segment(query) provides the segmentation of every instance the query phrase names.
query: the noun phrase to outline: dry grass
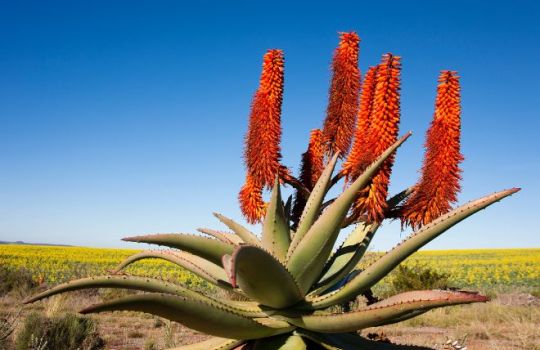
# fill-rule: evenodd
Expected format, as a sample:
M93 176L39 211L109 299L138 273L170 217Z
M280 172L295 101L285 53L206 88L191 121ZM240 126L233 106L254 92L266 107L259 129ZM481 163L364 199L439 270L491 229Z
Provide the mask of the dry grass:
M528 294L516 293L512 294L502 294L489 303L453 307L433 310L421 316L398 324L363 331L384 333L388 338L397 343L429 346L440 349L447 339L456 340L466 338L465 343L469 350L510 350L519 349L536 350L540 349L540 306L539 299Z
M540 332L538 326L540 322L540 299L525 293L500 294L490 303L469 305L433 310L419 317L394 325L363 330L363 334L374 333L387 337L394 343L420 345L442 350L447 339L457 340L464 338L468 350L515 350L519 349L540 350ZM107 343L106 349L128 350L143 349L150 343L154 344L154 349L162 349L190 343L204 339L205 335L195 332L180 325L145 314L129 312L117 312L97 315L93 316L99 324L99 332ZM25 307L25 314L35 309L50 315L68 311L75 311L86 305L101 301L101 295L95 294L74 293L69 295L56 296L48 300ZM0 299L0 314L16 311L20 301L11 295Z

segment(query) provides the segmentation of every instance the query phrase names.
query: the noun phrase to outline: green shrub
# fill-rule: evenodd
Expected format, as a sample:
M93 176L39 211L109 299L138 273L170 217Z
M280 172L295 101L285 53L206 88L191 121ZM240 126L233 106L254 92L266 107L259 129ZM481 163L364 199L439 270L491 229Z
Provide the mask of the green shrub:
M0 266L0 296L3 296L13 291L23 296L38 285L36 281L32 277L31 273L27 270L22 268L16 269L5 266Z
M450 275L445 273L440 273L424 265L417 264L413 265L399 265L394 272L390 283L392 294L395 294L407 291L417 290L440 289L449 289L449 282L448 282Z
M37 339L39 340L43 350L72 350L76 349L87 350L95 350L102 349L104 345L104 341L100 338L96 330L96 324L92 319L71 314L66 314L52 318L48 318L35 312L28 315L25 320L21 330L18 335L16 341L16 350L27 350L33 348L32 344Z

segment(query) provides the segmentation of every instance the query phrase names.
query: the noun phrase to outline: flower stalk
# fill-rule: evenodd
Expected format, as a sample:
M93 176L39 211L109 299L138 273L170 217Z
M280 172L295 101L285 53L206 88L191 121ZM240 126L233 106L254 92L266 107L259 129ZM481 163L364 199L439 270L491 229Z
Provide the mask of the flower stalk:
M455 71L441 71L438 81L437 93L434 116L426 136L425 151L421 178L417 184L414 192L405 203L401 211L401 220L403 225L411 225L415 230L431 222L452 209L452 203L457 202L457 195L461 188L460 183L462 171L459 166L463 159L460 149L461 111L460 102L460 90L459 77Z
M354 31L349 33L341 33L339 45L334 54L332 66L332 77L329 95L329 101L327 109L327 115L324 122L323 133L326 146L326 153L331 156L337 152L343 157L347 154L351 145L359 103L360 73L358 66L359 52L359 45L360 39Z
M374 161L393 143L397 140L400 117L400 72L401 68L400 57L389 53L384 55L381 63L377 69L376 82L373 97L372 108L369 119L369 126L365 141L365 145L362 160L362 164L370 164ZM382 222L387 206L386 201L390 176L395 156L391 155L385 162L371 181L368 186L361 190L353 208L353 214L356 218L367 214L367 222Z

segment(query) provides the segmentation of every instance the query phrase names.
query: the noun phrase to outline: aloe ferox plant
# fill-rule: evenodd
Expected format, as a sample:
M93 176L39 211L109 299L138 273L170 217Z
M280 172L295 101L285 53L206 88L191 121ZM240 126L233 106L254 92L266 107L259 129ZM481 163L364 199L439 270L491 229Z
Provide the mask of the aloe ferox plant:
M427 133L424 162L418 183L389 198L388 183L396 151L412 133L397 138L400 113L400 57L389 54L384 55L381 63L370 68L361 82L358 66L359 38L355 32L341 33L339 44L334 54L327 115L322 128L313 130L307 150L302 157L300 176L294 177L289 169L281 164L280 143L284 64L282 50L270 50L265 54L260 84L254 96L245 144L246 181L239 194L241 210L249 223L262 222L262 233L257 235L244 226L220 214L214 214L231 232L199 228L204 235L158 234L124 238L125 241L156 244L173 249L144 251L128 258L110 275L80 279L60 285L27 299L29 303L60 293L88 288L124 288L143 292L84 308L82 314L121 310L146 312L163 317L212 336L209 340L175 349L225 350L241 347L260 349L387 349L389 344L370 341L360 336L358 330L404 321L438 307L488 301L487 297L474 292L451 290L409 291L380 301L371 294L371 288L414 252L462 220L519 190L514 188L497 192L452 209L460 186L462 156L460 152L460 92L458 75L452 71L442 71L439 80L433 120ZM154 278L132 276L118 273L124 268L142 259L163 259L188 270L226 292L218 297L214 289L204 293L178 284ZM385 219L401 219L403 227L412 226L413 232L405 240L369 264L363 258L377 230ZM283 202L280 188L283 184L291 186L296 193ZM344 190L335 198L329 199L329 190L342 180ZM353 227L341 245L335 248L339 233L349 226ZM349 308L349 303L363 295L367 300L363 306ZM263 200L264 189L271 190L268 201ZM341 164L341 170L335 171L337 164Z

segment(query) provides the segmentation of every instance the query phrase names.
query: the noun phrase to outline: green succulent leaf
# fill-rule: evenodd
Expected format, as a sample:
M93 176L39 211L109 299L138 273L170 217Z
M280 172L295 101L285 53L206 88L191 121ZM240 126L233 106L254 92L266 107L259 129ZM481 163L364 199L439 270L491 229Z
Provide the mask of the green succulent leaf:
M320 214L321 207L327 192L330 186L331 177L338 159L339 153L336 153L329 162L323 171L310 194L307 200L292 242L289 252L289 257L299 243Z
M236 284L234 281L234 283L232 282L236 279L233 273L232 256L229 254L227 254L222 257L222 265L230 283L232 284Z
M306 344L300 336L292 334L283 334L285 335L280 335L269 338L256 340L253 345L253 350L306 350L307 348Z
M439 290L441 291L419 291L414 294L398 295L360 310L351 312L326 315L305 315L297 317L284 317L285 320L298 327L313 331L327 333L340 333L351 332L370 327L379 325L386 320L397 319L414 311L428 310L439 307L477 302L486 302L488 298L479 294L464 292Z
M311 307L318 309L341 303L350 300L371 287L407 258L423 246L456 224L477 212L498 201L519 191L516 187L508 190L504 190L481 198L459 207L440 217L410 236L409 237L358 274L340 289L322 296L310 299Z
M414 191L414 187L410 187L393 196L387 200L386 205L387 208L385 212L385 219L394 219L399 217L399 204L409 197ZM350 216L346 218L342 224L342 228L348 227L351 224L363 221L354 215L350 215Z
M243 241L240 237L239 237L233 233L230 233L211 229L207 228L197 228L197 232L198 231L204 234L209 235L225 243L231 244L236 246L244 242Z
M264 248L273 253L276 257L282 261L286 261L285 260L290 243L290 232L289 223L284 209L280 191L279 179L276 178L270 201L269 201L263 225L262 240L262 244Z
M221 264L221 257L226 254L230 254L234 249L234 245L222 242L218 240L194 235L169 233L170 234L156 234L123 238L124 241L154 244L175 248L186 251L212 262L215 264Z
M319 345L323 348L329 350L343 350L346 348L339 348L333 345L329 339L329 335L312 332L310 332L306 330L300 329L296 329L295 333L299 334L303 337L312 341ZM353 349L356 350L358 349Z
M328 334L311 332L303 330L295 331L300 334L305 338L309 339L317 343L326 349L331 350L411 350L431 350L431 348L405 345L397 345L385 342L368 340L356 334L350 333Z
M193 300L193 299L165 294L142 294L127 297L91 306L80 311L80 313L85 314L113 311L138 311L153 314L182 324L195 330L219 337L239 339L253 339L262 338L289 332L294 328L285 322L269 319L254 319L222 308L216 304Z
M363 222L358 224L341 246L332 256L326 265L319 282L315 285L313 294L317 295L322 293L349 274L356 266L365 253L379 226L377 223L369 224Z
M411 186L400 192L396 194L387 200L387 207L388 209L392 209L396 207L411 195L414 191L414 186Z
M296 247L290 254L287 266L297 281L303 293L305 293L309 290L320 275L336 241L342 224L358 192L368 184L371 178L382 165L386 159L392 155L397 149L411 135L408 133L390 147L357 178L319 217L311 227Z
M121 275L108 275L78 279L58 285L52 288L28 298L24 301L25 305L58 294L71 291L93 288L119 288L150 292L166 293L194 297L198 297L201 295L186 288L172 283L157 279L148 277L129 276Z
M429 309L420 309L422 310L417 310L411 311L400 316L382 320L378 323L375 323L374 326L378 326L377 327L396 323L408 320L409 319L416 317L425 313L429 311Z
M248 229L242 225L227 217L221 214L217 213L213 213L213 215L230 229L239 237L241 238L244 243L260 246L261 243L258 237Z
M162 259L168 261L188 270L193 273L211 283L222 287L226 286L227 276L223 268L207 260L189 253L178 251L143 251L143 252L133 255L124 260L115 270L114 273L117 273L132 264L140 260L147 259ZM232 288L230 285L228 289Z
M256 303L243 301L234 301L222 299L216 299L191 290L185 287L161 280L148 277L129 276L121 275L107 275L80 279L61 284L29 298L24 301L25 305L58 294L71 291L94 288L115 288L128 289L147 292L163 293L172 294L192 299L192 300L204 302L217 305L219 307L241 314L246 317L264 317L266 315Z
M231 339L216 337L211 338L201 342L196 343L168 349L166 350L232 350L236 348L246 342L245 340L239 340Z
M291 219L292 203L293 195L289 195L288 199L287 200L284 204L284 210L287 222L288 223L290 223ZM291 229L289 229L290 236L292 239L292 233Z
M238 285L246 295L264 305L274 308L281 309L292 305L302 300L303 296L292 276L278 259L259 247L247 245L242 245L235 250L230 261L230 266L233 286Z

